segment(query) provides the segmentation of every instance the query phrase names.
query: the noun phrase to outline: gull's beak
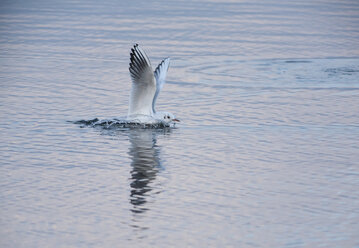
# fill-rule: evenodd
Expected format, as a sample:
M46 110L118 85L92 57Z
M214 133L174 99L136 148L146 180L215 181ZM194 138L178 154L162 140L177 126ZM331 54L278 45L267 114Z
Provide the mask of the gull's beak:
M172 119L172 121L176 122L180 122L180 120L176 119Z

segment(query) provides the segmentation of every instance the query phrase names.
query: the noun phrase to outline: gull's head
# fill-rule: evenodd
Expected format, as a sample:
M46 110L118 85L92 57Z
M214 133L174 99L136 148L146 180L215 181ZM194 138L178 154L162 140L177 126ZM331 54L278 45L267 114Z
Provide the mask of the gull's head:
M160 119L164 122L167 123L176 122L180 122L179 120L175 118L175 117L172 113L166 112L162 112L160 113L156 113L156 114L159 118Z

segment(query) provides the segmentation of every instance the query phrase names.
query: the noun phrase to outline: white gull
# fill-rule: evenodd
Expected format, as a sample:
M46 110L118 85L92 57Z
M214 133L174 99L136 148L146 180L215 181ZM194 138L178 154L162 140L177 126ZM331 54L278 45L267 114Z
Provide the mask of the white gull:
M179 122L179 120L174 117L174 115L168 112L156 112L155 106L158 95L163 87L169 66L170 58L167 58L162 61L153 72L150 61L145 52L137 44L131 49L129 69L132 81L132 85L129 103L129 108L127 118L126 120L130 122L150 124L164 123L168 125L173 122Z

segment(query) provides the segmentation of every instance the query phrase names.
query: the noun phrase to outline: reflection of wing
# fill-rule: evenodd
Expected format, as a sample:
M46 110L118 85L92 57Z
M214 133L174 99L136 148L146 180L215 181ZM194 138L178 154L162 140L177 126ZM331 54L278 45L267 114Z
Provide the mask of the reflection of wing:
M130 201L133 206L132 211L138 213L144 212L146 209L145 205L149 192L152 191L151 182L154 181L158 172L160 167L159 148L155 145L156 141L156 133L151 130L145 130L139 129L137 130L131 130L129 136L131 144L129 154L132 160L132 166L131 177L132 181L130 185L131 187L131 196Z
M155 113L155 106L157 98L165 82L166 77L169 66L170 60L170 58L166 58L158 65L154 73L156 80L156 91L155 95L153 99L152 106L153 113Z
M156 87L154 76L150 62L147 56L143 50L136 44L131 50L131 60L129 69L132 81L132 86L129 104L129 109L128 116L139 115L152 115L152 106L154 95L155 95Z

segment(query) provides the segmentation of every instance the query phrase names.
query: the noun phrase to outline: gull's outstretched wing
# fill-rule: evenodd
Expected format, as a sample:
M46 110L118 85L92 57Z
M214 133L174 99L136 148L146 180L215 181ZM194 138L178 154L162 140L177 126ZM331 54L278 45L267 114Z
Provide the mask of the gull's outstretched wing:
M154 73L154 74L156 81L156 91L153 99L152 106L152 110L154 114L155 112L155 106L157 98L165 82L166 77L170 62L170 58L166 58L158 65Z
M139 115L146 115L151 116L153 112L152 107L153 100L156 90L156 85L155 80L150 61L144 51L136 44L131 50L130 59L129 69L132 81L132 85L130 97L129 106L128 117Z

